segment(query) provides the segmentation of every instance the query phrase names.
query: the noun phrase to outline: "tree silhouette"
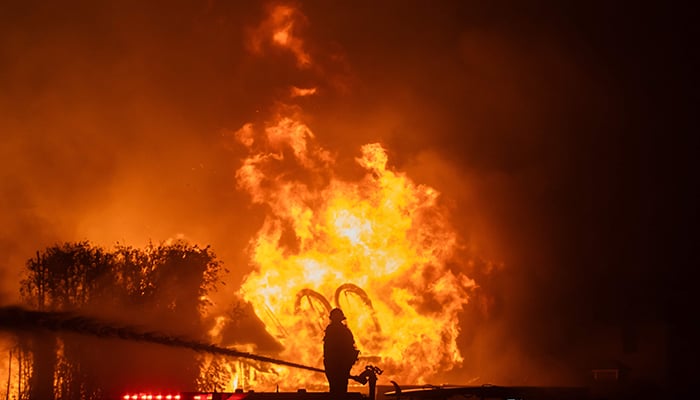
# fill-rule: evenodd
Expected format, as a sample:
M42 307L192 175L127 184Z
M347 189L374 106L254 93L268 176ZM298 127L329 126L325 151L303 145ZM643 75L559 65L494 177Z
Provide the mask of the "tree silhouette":
M200 316L207 304L206 295L217 286L221 265L209 247L201 248L181 241L157 245L150 244L143 249L120 245L109 251L86 242L68 243L47 248L27 262L26 276L21 283L20 293L26 305L42 311L74 311L82 314L100 316L108 319L198 338L204 333ZM197 360L194 354L181 351L156 349L146 346L58 333L40 333L22 341L23 350L32 355L31 376L27 390L31 398L84 399L103 398L107 392L142 386L145 390L147 385L164 386L171 384L190 389L195 385L198 372Z

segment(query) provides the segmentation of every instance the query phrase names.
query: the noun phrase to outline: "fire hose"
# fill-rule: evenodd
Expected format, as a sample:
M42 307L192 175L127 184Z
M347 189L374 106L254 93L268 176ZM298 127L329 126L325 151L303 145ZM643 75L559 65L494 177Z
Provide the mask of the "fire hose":
M100 319L84 316L69 312L53 312L28 310L17 306L0 307L0 331L4 330L14 332L35 332L45 330L57 332L66 332L93 336L101 338L113 338L158 344L173 347L188 348L195 351L253 360L318 372L325 373L325 370L292 362L221 347L206 343L168 335L158 332L144 332L129 326L116 326ZM368 364L360 375L347 377L364 385L369 382L369 398L374 400L377 378L383 371L379 368Z
M325 373L325 370L275 358L257 355L202 342L176 337L157 332L143 332L128 326L117 326L98 319L67 312L34 311L15 306L0 307L0 331L4 330L14 332L28 332L46 330L56 332L67 332L106 338L113 338L159 344L172 347L188 348L195 351L248 359L312 371ZM369 383L369 398L374 400L377 383L377 375L381 375L383 371L377 367L368 364L362 373L356 376L350 375L349 378L363 385Z
M221 347L206 343L173 336L158 332L144 332L130 326L116 326L105 321L68 312L52 312L27 310L17 306L0 307L0 330L13 331L36 331L43 330L68 332L104 338L114 338L158 344L173 347L188 348L195 351L253 360L324 373L325 370L292 362Z

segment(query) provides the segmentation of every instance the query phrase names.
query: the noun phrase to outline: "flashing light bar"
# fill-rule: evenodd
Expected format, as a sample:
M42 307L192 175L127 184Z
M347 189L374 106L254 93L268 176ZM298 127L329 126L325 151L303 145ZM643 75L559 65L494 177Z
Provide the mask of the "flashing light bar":
M181 400L181 394L169 394L165 395L161 394L153 395L155 394L148 394L141 393L137 394L127 394L123 395L122 399L125 400Z

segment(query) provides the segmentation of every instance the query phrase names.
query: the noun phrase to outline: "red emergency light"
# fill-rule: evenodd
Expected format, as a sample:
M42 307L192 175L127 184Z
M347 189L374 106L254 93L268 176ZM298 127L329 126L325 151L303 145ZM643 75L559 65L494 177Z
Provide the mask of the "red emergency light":
M122 399L125 400L180 400L182 395L178 394L166 394L168 395L160 394L139 393L137 394L127 394L123 395Z

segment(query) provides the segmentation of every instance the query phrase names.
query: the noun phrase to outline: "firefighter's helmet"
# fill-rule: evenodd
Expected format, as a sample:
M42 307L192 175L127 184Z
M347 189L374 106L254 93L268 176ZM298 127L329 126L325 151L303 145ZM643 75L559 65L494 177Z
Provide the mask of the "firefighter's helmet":
M331 310L329 317L331 321L335 322L339 322L345 320L346 318L343 312L340 308L335 308Z

